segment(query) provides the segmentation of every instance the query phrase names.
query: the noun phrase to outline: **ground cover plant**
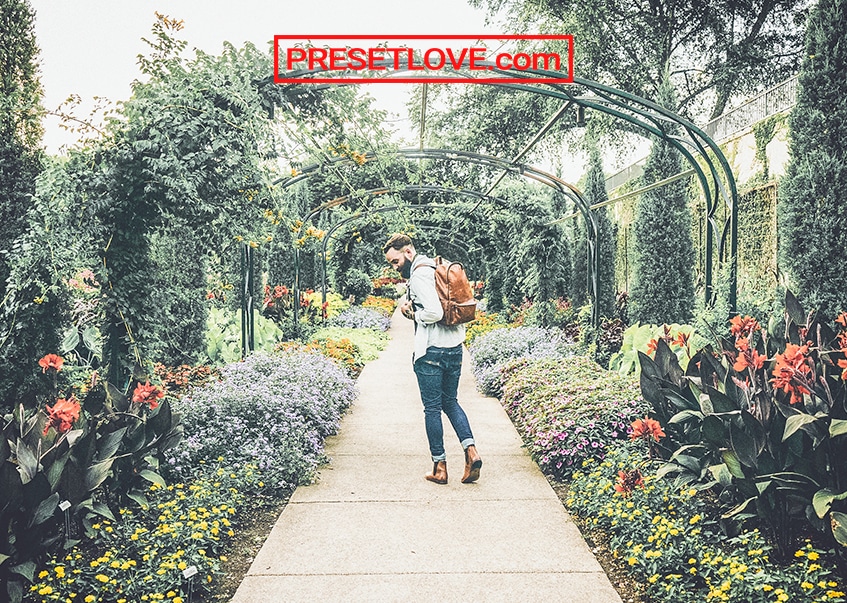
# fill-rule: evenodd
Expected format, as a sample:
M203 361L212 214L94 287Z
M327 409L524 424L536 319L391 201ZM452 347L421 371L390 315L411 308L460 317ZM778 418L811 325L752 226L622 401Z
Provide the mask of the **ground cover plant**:
M221 379L195 390L174 404L190 428L181 444L168 455L165 472L170 480L188 481L203 461L224 456L232 465L251 464L262 474L265 488L282 490L308 481L323 458L323 439L337 430L341 415L355 397L354 381L343 370L329 359L315 352L288 350L271 355L259 352L250 355L244 361L228 365L221 370Z
M469 347L474 374L477 380L477 386L484 395L497 396L501 393L502 381L500 370L507 362L519 358L562 358L572 353L572 343L565 338L559 330L536 327L517 327L506 329L496 328L475 339Z
M561 358L554 357L537 360L520 359L507 364L502 370L504 382L501 402L524 440L528 450L544 472L558 479L565 479L588 458L602 459L610 446L626 437L631 422L645 414L649 406L643 401L636 381L604 370L592 360L581 355Z
M361 306L351 306L329 321L328 326L333 327L367 329L371 329L379 331L387 331L390 326L390 316L375 309Z

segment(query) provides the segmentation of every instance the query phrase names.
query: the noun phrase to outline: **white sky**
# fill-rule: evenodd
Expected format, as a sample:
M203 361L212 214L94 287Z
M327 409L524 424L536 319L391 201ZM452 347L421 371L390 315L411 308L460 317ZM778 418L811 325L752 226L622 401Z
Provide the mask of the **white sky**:
M140 39L149 36L156 12L184 20L185 28L178 34L188 41L188 49L197 48L211 54L221 54L223 41L228 41L239 47L248 40L261 49L266 48L275 34L317 35L340 34L451 34L516 33L499 32L496 25L485 25L485 12L470 7L461 0L430 0L425 3L406 0L303 0L299 1L243 0L228 2L221 0L30 0L36 12L36 38L41 51L41 80L45 92L44 107L52 111L73 92L86 100L98 95L112 101L125 100L130 96L130 83L139 76L135 58L149 49ZM379 107L405 115L403 104L409 86L383 83L370 85L368 91L377 101ZM48 117L45 122L45 145L49 153L58 153L61 146L74 142L74 136L59 128L58 118ZM79 117L88 115L86 109L78 111Z

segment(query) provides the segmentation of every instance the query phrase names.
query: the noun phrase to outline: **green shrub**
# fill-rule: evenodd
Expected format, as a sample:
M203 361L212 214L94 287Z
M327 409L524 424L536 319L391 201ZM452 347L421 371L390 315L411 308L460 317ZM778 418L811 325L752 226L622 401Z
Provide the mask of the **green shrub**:
M353 304L361 304L373 291L373 286L372 279L364 272L355 268L351 268L341 277L339 286L343 297L352 298Z

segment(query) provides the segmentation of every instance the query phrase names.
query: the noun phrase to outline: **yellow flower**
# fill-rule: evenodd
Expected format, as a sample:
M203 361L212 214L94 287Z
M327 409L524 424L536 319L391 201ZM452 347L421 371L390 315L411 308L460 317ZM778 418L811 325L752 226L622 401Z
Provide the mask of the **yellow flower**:
M102 574L97 574L94 578L102 583L106 583L109 582L109 577Z
M48 586L45 586L38 590L38 594L41 595L48 595L52 593L52 587Z
M815 551L812 551L807 554L807 558L813 561L817 560L819 558L819 554Z
M96 597L93 595L88 594L84 599L85 603L93 603L95 600L96 602Z
M805 554L806 553L802 550L797 550L794 556L800 558L798 557L803 557Z
M173 599L173 603L183 603L183 601L181 597L178 596Z
M627 559L627 563L631 566L633 566L637 563L637 559L634 557L630 557Z
M768 592L774 590L774 588L772 585L766 584L762 586L762 590L766 592Z

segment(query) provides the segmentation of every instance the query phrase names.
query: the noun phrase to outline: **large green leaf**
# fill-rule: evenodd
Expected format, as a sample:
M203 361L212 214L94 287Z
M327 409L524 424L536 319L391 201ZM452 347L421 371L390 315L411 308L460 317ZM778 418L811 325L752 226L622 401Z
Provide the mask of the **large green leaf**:
M34 561L26 561L10 568L11 572L22 576L31 582L35 581L34 580L34 573L36 569L36 565Z
M53 516L59 503L60 497L58 493L53 493L53 494L39 503L29 523L28 527L32 527L43 523L48 519Z
M834 511L831 514L831 520L833 535L838 542L843 546L847 547L847 514Z
M743 429L737 426L734 421L730 423L730 440L732 448L743 465L754 468L757 467L757 451L755 442L751 436Z
M834 438L840 436L847 434L847 420L837 419L832 419L830 423L829 432L830 437Z
M114 431L103 434L97 440L97 452L95 456L96 461L102 461L114 456L120 446L127 429L125 426Z
M86 469L84 480L86 490L91 491L98 487L105 480L108 475L115 458L113 457L94 464Z
M815 416L801 412L787 417L782 440L784 442L801 428L817 420Z
M799 301L796 297L790 290L786 289L785 300L785 304L786 312L792 321L797 325L804 325L806 321L805 313Z
M730 486L732 482L732 475L725 463L715 465L711 466L710 465L709 470L712 474L715 480L724 487Z
M19 439L15 447L18 470L21 477L21 481L24 485L30 482L38 472L39 468L39 462L36 453L23 439Z
M826 488L825 488L815 493L812 500L813 506L818 517L822 519L830 509L832 504L836 500L843 500L847 499L847 491L838 494Z
M735 453L730 450L726 450L722 452L722 458L732 476L738 479L743 479L745 478L740 461Z
M67 354L76 348L80 341L79 332L75 325L67 330L60 345L60 352L63 354Z
M159 474L154 472L146 469L139 472L140 476L150 482L158 485L164 487L167 485L165 481Z

